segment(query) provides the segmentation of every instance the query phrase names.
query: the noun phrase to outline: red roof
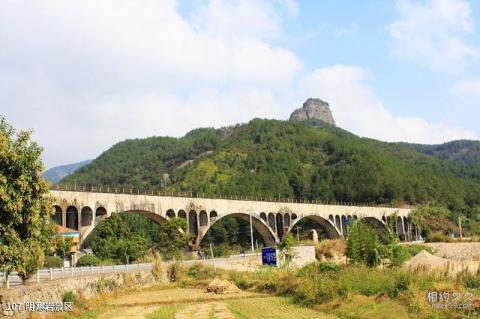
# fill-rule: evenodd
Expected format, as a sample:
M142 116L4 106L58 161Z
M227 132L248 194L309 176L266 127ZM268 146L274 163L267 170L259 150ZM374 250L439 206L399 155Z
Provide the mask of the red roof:
M80 232L77 230L73 229L61 226L62 225L56 225L56 232L59 233L67 233Z

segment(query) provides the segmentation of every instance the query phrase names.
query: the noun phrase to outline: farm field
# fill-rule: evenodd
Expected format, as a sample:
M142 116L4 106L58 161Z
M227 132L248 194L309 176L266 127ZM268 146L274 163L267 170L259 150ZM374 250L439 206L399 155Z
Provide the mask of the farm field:
M105 296L93 302L89 311L82 311L82 313L72 313L68 318L91 318L114 319L138 319L142 318L153 319L211 319L215 318L232 319L254 318L263 319L286 319L290 318L309 319L319 319L338 318L335 316L327 315L319 311L295 305L285 297L273 297L269 295L241 292L233 295L218 295L205 293L203 289L180 288L173 289L151 290L130 293L125 295L110 297Z

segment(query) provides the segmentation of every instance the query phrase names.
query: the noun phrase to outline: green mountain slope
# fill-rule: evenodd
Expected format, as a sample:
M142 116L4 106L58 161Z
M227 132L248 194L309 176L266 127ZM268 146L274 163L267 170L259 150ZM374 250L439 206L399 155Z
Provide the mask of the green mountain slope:
M446 204L453 208L479 204L480 198L480 175L473 174L463 165L421 152L414 147L396 143L386 143L370 139L360 138L344 130L313 120L302 122L291 122L254 119L248 123L220 129L196 129L181 138L159 137L124 141L114 146L88 165L67 176L63 182L71 183L75 180L78 185L107 185L140 188L156 188L168 191L190 191L209 194L229 194L253 196L283 197L340 201L407 204L432 203Z
M459 164L466 165L472 165L480 163L480 141L464 140L459 140L437 145L427 145L417 144L401 143L405 146L412 148L419 152L436 157L442 159L454 162Z

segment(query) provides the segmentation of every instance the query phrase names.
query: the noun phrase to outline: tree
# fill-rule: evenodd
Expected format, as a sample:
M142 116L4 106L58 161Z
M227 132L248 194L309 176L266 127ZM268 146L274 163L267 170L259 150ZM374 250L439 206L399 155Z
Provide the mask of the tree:
M55 241L55 252L58 257L62 258L62 261L66 257L70 255L71 249L73 244L71 238L57 237Z
M135 228L136 224L129 224L129 220L134 220L120 214L114 214L100 223L97 227L89 240L89 242L95 255L102 259L111 259L123 263L130 263L143 257L150 247L150 241L146 234L141 232Z
M7 272L17 271L22 278L27 278L39 268L44 262L45 252L49 250L52 236L54 232L50 217L53 213L52 203L48 196L48 184L42 177L43 167L40 157L42 150L40 146L30 140L31 132L27 131L16 132L4 119L0 117L0 264Z
M288 232L289 233L286 233L282 241L279 246L281 258L284 262L287 267L291 262L292 262L295 257L295 256L294 248L296 241L292 233Z
M190 234L185 232L187 226L185 220L181 218L173 218L160 225L159 230L156 235L155 240L156 245L159 250L162 254L165 260L175 259L180 257L182 251L187 245L190 238Z
M381 260L381 245L376 232L373 227L361 220L353 223L350 227L348 233L346 256L354 263L362 263L371 267L377 266Z

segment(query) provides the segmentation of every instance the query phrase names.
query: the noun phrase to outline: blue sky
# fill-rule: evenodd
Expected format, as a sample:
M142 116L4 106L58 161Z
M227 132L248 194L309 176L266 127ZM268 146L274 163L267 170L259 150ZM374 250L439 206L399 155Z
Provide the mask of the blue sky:
M47 167L93 158L115 143L124 139L166 135L181 136L193 128L208 126L218 127L248 121L253 117L285 119L311 95L328 101L338 125L359 135L389 141L405 141L423 143L439 143L460 138L477 139L480 135L478 103L480 99L480 41L479 37L480 3L466 0L330 1L273 0L269 1L182 1L116 1L88 2L76 0L64 1L12 1L3 2L0 15L0 113L18 129L34 129L34 137L45 149L43 157Z

